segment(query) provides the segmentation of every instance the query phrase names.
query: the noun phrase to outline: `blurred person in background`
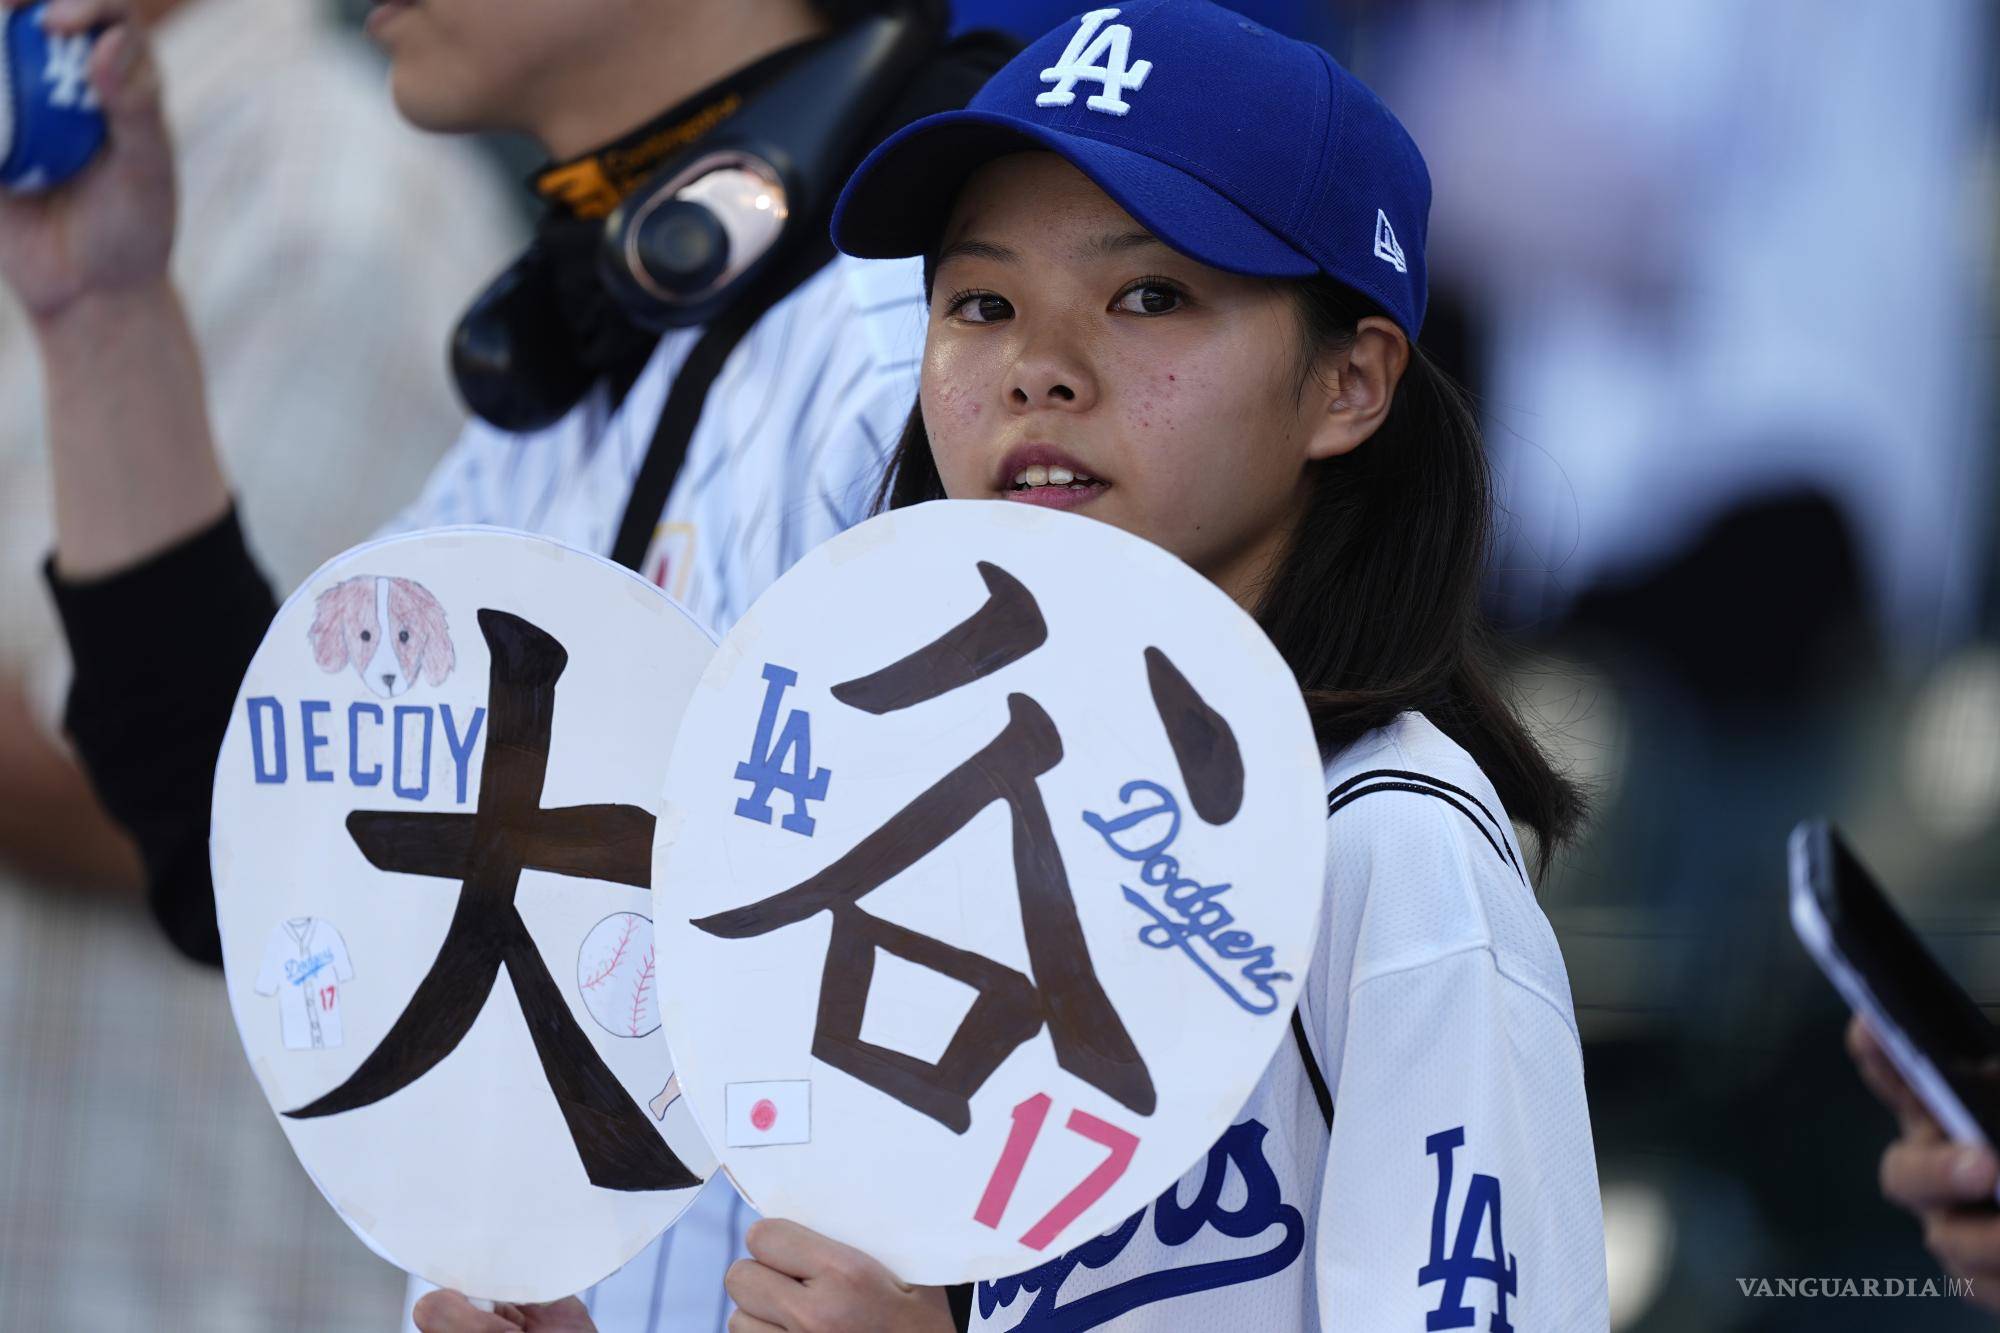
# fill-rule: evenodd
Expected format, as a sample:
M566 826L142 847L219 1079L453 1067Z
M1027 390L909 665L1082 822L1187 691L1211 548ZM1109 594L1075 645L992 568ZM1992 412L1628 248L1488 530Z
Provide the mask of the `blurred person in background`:
M1785 828L1839 803L1865 775L1848 709L1888 671L1913 675L1974 630L1991 474L1982 346L1989 202L1981 186L1989 11L1977 0L1889 8L1860 0L1655 3L1651 0L1431 0L1377 14L1374 77L1430 150L1439 182L1433 243L1454 264L1439 278L1475 298L1485 330L1481 383L1503 517L1491 597L1502 625L1559 652L1598 660L1619 684L1630 771L1590 850L1610 904L1651 914L1647 969L1666 984L1623 1005L1662 1007L1698 1042L1768 1044L1791 1011L1766 1002L1772 960L1797 957L1771 877ZM1698 1059L1690 1077L1712 1083L1745 1071Z
M464 418L439 370L454 317L518 243L518 226L492 170L470 147L413 134L380 96L380 61L332 23L320 0L139 0L137 12L157 29L158 57L166 77L165 118L180 160L179 237L173 270L204 352L203 375L222 459L266 565L284 588L388 518L426 475ZM28 314L0 287L0 625L0 859L42 879L138 886L138 866L128 842L105 820L55 735L67 670L38 568L54 539L41 373ZM450 225L410 228L409 217L451 218Z
M1864 0L1654 3L1650 0L1434 0L1403 12L1379 54L1431 141L1460 168L1437 217L1454 239L1454 278L1479 290L1491 327L1487 411L1510 452L1505 506L1514 528L1501 598L1513 621L1548 627L1593 597L1627 596L1716 537L1731 515L1767 509L1759 553L1809 569L1854 565L1856 606L1919 666L1971 629L1987 490L1982 285L1990 207L1981 161L1989 14L1979 0L1887 8ZM1752 636L1732 654L1738 685L1776 656L1800 674L1805 664L1735 603L1786 589L1740 568L1701 589L1706 604L1688 608L1656 589L1659 644L1736 634ZM1776 514L1795 498L1831 517Z
M851 161L825 165L833 186L881 135L923 114L961 104L1012 51L1005 42L973 37L946 47L943 0L396 0L374 6L367 29L389 55L394 103L410 122L435 132L505 132L534 141L549 162L531 183L543 211L532 245L460 326L480 331L456 368L478 415L392 529L484 522L539 532L627 562L721 631L795 558L864 514L875 476L913 397L925 304L917 267L835 260L821 206L792 212L771 261L707 321L659 332L631 319L599 279L604 220L647 179L766 96L809 117L853 116L859 123ZM275 610L272 586L248 552L199 392L197 343L165 266L174 236L158 222L174 189L175 163L160 126L159 74L133 0L59 0L47 17L52 32L102 28L88 71L111 124L103 160L40 206L0 203L0 271L28 306L48 385L58 524L49 582L78 664L65 716L105 804L138 835L155 916L184 953L219 961L206 847L214 759L237 684ZM748 1210L718 1181L667 1235L582 1300L605 1330L720 1329L727 1307L721 1272L740 1254ZM863 60L841 36L869 14L896 14L894 54ZM788 88L790 74L821 76L837 54L844 107ZM427 1327L472 1311L449 1294L428 1298Z
M0 1199L0 1328L319 1327L328 1300L352 1301L375 1264L332 1256L288 1277L284 1258L345 1244L344 1229L297 1169L254 1084L212 980L168 955L135 911L142 875L137 851L101 808L59 734L68 663L38 570L54 539L42 378L30 315L0 286L0 789ZM471 145L421 136L401 121L381 93L381 61L314 0L142 0L168 86L164 112L182 170L174 273L204 352L202 375L221 456L268 567L286 587L395 512L464 422L440 369L454 318L518 243L517 216L492 168Z
M1878 1176L1883 1197L1911 1213L1922 1224L1924 1243L1949 1275L1971 1280L1966 1298L1986 1310L2000 1313L2000 1208L1995 1207L1995 1188L2000 1185L2000 1168L1991 1149L1959 1144L1949 1138L1916 1094L1908 1087L1866 1023L1858 1016L1851 1018L1846 1031L1847 1048L1868 1087L1896 1117L1899 1135L1882 1154Z

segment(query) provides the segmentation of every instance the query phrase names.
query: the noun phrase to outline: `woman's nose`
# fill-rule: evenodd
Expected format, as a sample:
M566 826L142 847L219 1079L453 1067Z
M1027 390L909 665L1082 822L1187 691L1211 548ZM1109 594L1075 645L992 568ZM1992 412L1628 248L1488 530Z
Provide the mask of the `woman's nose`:
M1048 385L1041 393L1041 397L1052 403L1074 403L1077 396L1075 390L1065 383L1057 382ZM1035 397L1025 388L1017 384L1013 391L1013 398L1017 406L1025 406L1035 402Z
M1095 379L1084 357L1063 341L1050 335L1024 348L1014 367L1007 396L1010 408L1022 412L1043 409L1085 411L1094 404L1096 393Z

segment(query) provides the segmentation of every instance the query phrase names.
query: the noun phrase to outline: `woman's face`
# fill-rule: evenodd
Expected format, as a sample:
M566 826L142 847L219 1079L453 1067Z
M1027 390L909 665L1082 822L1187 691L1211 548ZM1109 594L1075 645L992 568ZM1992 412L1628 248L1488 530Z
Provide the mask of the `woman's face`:
M1226 274L1178 254L1154 238L1079 171L1052 153L1003 156L981 169L962 191L946 229L935 271L921 393L921 410L945 491L952 498L989 498L1066 509L1111 523L1170 550L1247 605L1281 553L1305 500L1305 463L1343 449L1325 428L1329 395L1316 379L1299 391L1299 322L1292 296L1280 283Z

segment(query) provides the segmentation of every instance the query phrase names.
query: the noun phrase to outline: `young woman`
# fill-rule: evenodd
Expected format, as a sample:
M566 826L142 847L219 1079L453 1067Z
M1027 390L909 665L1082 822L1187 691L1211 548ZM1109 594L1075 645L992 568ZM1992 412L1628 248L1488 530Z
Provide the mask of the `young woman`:
M1326 912L1297 1030L1209 1157L1141 1214L1068 1254L972 1293L971 1326L1007 1330L1604 1330L1608 1325L1602 1222L1581 1062L1565 970L1509 819L1532 830L1545 855L1576 829L1582 805L1502 701L1475 601L1491 518L1486 463L1461 396L1412 343L1422 322L1428 178L1417 149L1380 101L1317 49L1284 39L1204 0L1143 0L1087 14L1028 48L962 111L922 120L880 147L851 182L834 224L841 248L860 257L925 256L930 319L920 396L882 487L891 507L946 497L1058 506L1117 525L1174 552L1256 614L1297 674L1326 757L1329 833ZM781 1219L758 1222L728 1280L734 1333L950 1329L947 1294L905 1285L868 1256Z
M1605 1329L1607 1321L1602 1223L1580 1053L1565 970L1509 819L1530 828L1545 855L1575 831L1583 806L1503 701L1476 601L1492 510L1482 446L1462 396L1413 344L1423 316L1428 177L1417 149L1385 106L1328 57L1201 0L1142 0L1066 23L1011 63L968 107L912 125L863 164L836 214L836 239L851 255L926 257L931 314L921 393L882 489L891 507L947 496L1064 507L1139 534L1180 556L1256 614L1299 677L1326 759L1329 830L1325 925L1301 1006L1301 1041L1285 1045L1233 1128L1176 1188L1113 1232L1018 1277L977 1287L974 1329ZM784 1221L765 1221L730 1277L737 1330L949 1328L943 1296L907 1287L866 1257Z

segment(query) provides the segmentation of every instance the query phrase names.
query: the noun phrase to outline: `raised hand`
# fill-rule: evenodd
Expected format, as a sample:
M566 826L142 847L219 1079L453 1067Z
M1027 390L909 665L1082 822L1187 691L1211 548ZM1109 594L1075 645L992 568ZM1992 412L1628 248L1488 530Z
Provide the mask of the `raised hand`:
M42 195L16 196L0 193L0 275L37 322L53 319L90 295L131 293L163 283L174 236L176 197L174 160L162 113L160 78L146 34L128 0L52 0L43 16L48 32L61 37L97 31L86 76L108 121L107 143L79 177ZM0 0L0 11L23 8L30 0Z

